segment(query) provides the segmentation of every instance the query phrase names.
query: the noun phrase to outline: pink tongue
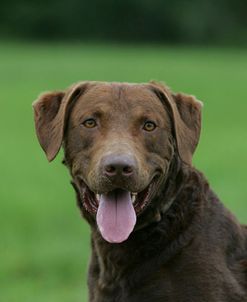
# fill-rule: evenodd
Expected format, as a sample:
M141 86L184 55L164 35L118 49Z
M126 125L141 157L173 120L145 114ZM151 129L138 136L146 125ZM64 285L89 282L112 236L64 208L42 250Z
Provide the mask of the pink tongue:
M120 243L124 241L128 238L134 227L136 222L136 216L134 208L132 204L130 192L118 189L108 193L100 195L99 206L96 218L98 227L100 231L103 238L107 241L111 243Z

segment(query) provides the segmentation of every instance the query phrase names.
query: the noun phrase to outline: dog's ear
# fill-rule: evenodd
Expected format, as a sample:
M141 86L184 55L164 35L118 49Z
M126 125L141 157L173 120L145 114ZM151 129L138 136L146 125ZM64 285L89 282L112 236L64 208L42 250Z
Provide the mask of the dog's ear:
M70 87L67 91L61 92L50 92L42 94L33 104L34 112L34 116L36 132L39 142L42 148L45 152L48 160L51 161L55 158L62 144L63 138L66 122L69 112L70 105L76 101L82 93L86 90L88 83L82 82L83 83L76 84Z
M168 110L170 116L172 120L173 126L174 135L176 140L178 152L181 159L186 163L191 165L192 161L192 157L198 143L200 135L201 125L201 114L202 102L199 101L193 96L188 95L179 93L175 94L171 93L167 87L159 83L151 82L150 84L152 89Z

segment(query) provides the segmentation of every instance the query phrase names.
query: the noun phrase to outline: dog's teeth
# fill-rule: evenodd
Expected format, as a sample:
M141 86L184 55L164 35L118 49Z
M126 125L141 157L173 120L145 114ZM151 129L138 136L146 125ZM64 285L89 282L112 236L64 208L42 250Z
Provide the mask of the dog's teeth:
M136 199L136 195L132 195L131 200L132 198L132 204L134 204Z
M100 196L99 194L98 194L96 194L96 197L99 202Z

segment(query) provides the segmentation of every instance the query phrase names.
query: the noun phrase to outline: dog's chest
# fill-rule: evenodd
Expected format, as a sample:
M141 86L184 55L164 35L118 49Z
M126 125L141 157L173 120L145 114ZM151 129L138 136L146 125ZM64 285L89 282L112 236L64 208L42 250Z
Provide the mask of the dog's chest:
M94 284L91 290L93 291L92 296L90 302L143 302L147 302L154 301L152 302L167 301L176 301L172 297L172 292L170 284L165 284L164 280L160 281L156 280L148 283L145 282L137 284L133 281L133 275L132 275L117 279L104 279L104 280L99 277Z
M173 265L165 264L155 270L147 264L145 272L140 267L141 264L137 260L132 262L133 254L129 253L119 258L115 254L111 252L107 254L98 254L97 257L93 257L90 265L89 276L89 282L90 302L184 302L209 302L243 302L247 300L244 295L238 287L232 287L224 274L217 275L216 270L214 276L207 277L206 271L211 270L213 266L207 267L205 272L202 268L196 261L193 266L194 275L188 274L192 271L191 263L188 261L188 268L185 264L182 270L177 260ZM130 262L130 266L125 265ZM199 277L203 274L203 278ZM229 295L223 294L227 292Z
M170 297L172 297L172 286L169 278L165 276L163 270L151 273L151 269L147 268L144 273L138 269L141 262L135 259L135 253L125 253L120 257L119 253L115 253L111 251L107 253L98 253L99 251L97 245L93 254L97 257L92 257L89 272L89 279L90 302L138 302L140 301L145 302L172 301L176 301Z
M171 280L169 273L166 269L158 268L150 262L148 261L155 257L142 249L141 246L132 246L125 249L125 245L118 249L117 245L110 248L100 240L95 240L92 249L93 255L89 270L89 279L90 302L147 302L171 301L175 302ZM145 267L143 270L143 264Z

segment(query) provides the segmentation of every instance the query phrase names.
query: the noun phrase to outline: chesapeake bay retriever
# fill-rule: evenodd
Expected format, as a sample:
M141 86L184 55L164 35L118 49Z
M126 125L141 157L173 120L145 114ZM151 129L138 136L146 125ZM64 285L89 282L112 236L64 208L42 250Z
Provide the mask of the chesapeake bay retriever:
M80 211L91 226L92 253L88 276L89 298L90 302L211 302L242 302L247 301L247 231L223 205L212 190L204 176L192 166L192 157L199 140L201 123L201 104L192 96L172 93L166 86L153 82L142 84L91 82L83 82L74 85L65 91L42 94L34 104L36 132L40 143L49 161L53 160L63 144L65 158L64 161L70 172Z

